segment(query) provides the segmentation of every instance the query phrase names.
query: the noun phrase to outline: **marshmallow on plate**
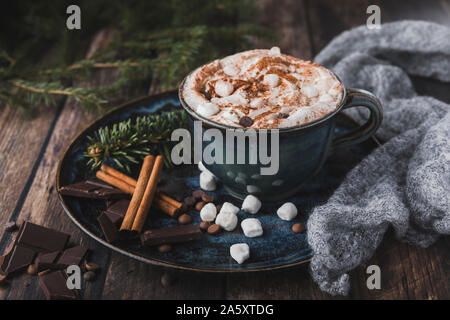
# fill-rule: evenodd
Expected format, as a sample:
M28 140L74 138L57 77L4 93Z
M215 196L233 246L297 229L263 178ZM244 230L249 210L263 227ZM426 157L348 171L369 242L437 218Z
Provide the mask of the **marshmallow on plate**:
M241 264L246 260L248 259L250 255L250 251L249 246L245 243L239 243L237 244L233 244L230 248L230 254L233 259L238 263Z
M263 232L262 226L259 220L255 218L250 218L243 220L241 223L241 227L246 237L250 237L251 238L260 236L264 233Z
M217 216L215 220L215 223L221 226L224 230L228 231L232 231L236 228L238 221L237 215L229 212L222 212L222 209L221 211Z
M262 205L260 200L256 197L252 195L248 195L244 200L242 206L242 210L243 210L251 214L255 214L258 212Z
M224 202L222 206L220 212L221 213L230 213L234 215L236 215L240 209L236 206L229 202Z
M202 221L206 221L211 222L215 220L217 212L216 206L212 203L209 203L204 206L203 207L200 212L200 216L202 220Z
M200 185L201 189L208 191L214 191L216 188L216 183L213 175L208 171L202 171L200 175Z
M297 210L296 206L292 203L290 202L288 202L284 204L277 210L277 215L283 220L289 221L296 217L297 215Z

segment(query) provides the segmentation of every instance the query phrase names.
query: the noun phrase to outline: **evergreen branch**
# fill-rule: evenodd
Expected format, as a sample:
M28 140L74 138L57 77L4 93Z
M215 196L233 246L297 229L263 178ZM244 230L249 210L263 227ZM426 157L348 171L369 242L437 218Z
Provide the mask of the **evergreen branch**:
M82 102L86 102L95 106L103 113L107 112L104 107L100 104L107 102L104 100L102 100L90 93L86 94L82 94L83 89L77 88L54 89L50 89L55 87L55 83L48 83L46 87L41 84L39 88L39 86L34 86L22 80L12 80L8 82L18 88L29 91L35 93L47 95L63 95L75 98L77 100Z
M130 119L112 125L99 128L92 136L88 136L88 145L84 154L88 160L88 164L93 169L99 168L106 160L115 164L121 169L130 172L130 165L139 163L147 154L159 154L163 155L166 166L171 166L170 153L172 142L170 138L173 130L180 128L188 128L188 119L185 110L174 110L161 113L138 117L134 120Z

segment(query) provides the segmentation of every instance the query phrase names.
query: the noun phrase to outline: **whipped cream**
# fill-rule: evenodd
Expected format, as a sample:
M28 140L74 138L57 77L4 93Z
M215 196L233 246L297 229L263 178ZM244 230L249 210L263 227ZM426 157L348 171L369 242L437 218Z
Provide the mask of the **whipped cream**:
M189 106L200 115L216 122L236 127L267 128L283 128L301 125L321 118L335 110L341 101L343 93L341 83L329 70L312 62L282 54L277 46L269 50L259 49L242 52L214 61L195 70L187 77L182 90L183 99ZM247 117L252 120L241 121L242 117Z

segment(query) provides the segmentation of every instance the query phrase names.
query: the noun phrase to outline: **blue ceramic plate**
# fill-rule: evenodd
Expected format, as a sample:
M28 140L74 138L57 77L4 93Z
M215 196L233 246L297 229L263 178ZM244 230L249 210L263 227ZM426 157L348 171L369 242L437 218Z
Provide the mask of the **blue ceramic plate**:
M213 236L206 234L202 240L176 245L170 253L160 253L152 248L142 248L137 240L112 245L105 241L96 218L105 207L104 203L100 201L69 197L58 194L59 200L65 211L74 223L86 233L105 246L130 257L148 263L181 269L208 272L248 272L269 270L289 267L308 262L311 256L311 251L305 234L296 234L291 231L291 226L295 223L302 223L306 225L309 214L314 207L325 202L342 180L346 173L350 169L378 144L373 139L341 153L330 156L319 174L303 186L299 193L288 200L298 205L299 213L294 221L282 221L276 214L276 210L283 202L264 203L263 207L257 215L263 225L264 233L262 237L254 238L246 238L239 227L233 232L223 232L219 235ZM87 137L100 127L118 122L137 115L144 115L180 107L176 92L169 92L140 99L121 106L90 125L70 144L59 165L56 182L57 190L62 186L83 180L93 175L82 155L87 145ZM164 180L170 181L169 185L184 186L183 191L187 194L199 188L198 170L196 165L185 165L181 167L165 170ZM229 248L233 243L246 242L250 247L251 257L241 266L232 260L229 253ZM166 227L178 224L175 220L154 209L150 214L146 228ZM243 201L229 197L220 185L214 193L219 202L229 201L240 207ZM336 131L344 132L355 126L351 119L340 114ZM200 223L199 213L192 209L190 213L196 225ZM246 218L256 216L239 211L239 222Z

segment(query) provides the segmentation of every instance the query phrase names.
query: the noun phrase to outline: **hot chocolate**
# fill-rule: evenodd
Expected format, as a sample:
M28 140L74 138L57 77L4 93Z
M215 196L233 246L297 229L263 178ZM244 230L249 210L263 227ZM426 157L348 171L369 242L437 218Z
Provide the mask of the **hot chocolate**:
M183 98L188 105L200 115L213 121L235 127L247 127L260 129L267 128L283 128L301 125L319 119L332 112L337 108L342 99L343 91L341 83L329 70L312 62L281 54L279 48L274 47L269 50L258 49L243 52L214 61L195 70L187 77L181 92Z

